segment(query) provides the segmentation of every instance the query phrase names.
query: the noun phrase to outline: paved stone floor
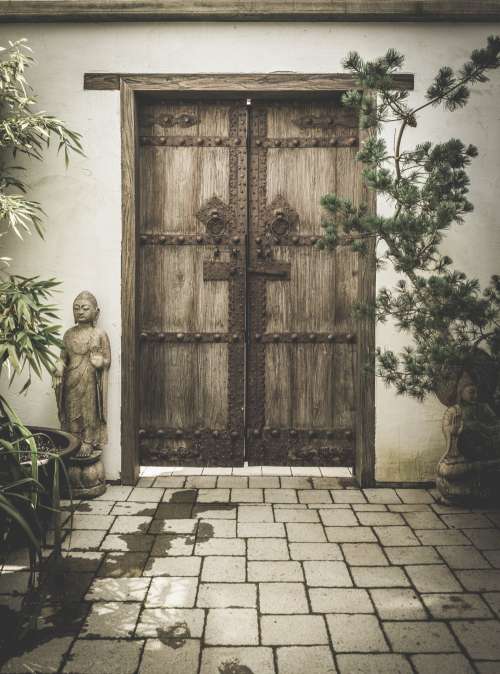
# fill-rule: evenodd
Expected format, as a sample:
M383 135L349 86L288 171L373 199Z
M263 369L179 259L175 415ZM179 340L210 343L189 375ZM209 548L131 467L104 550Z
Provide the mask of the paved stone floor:
M500 510L447 507L437 504L435 491L422 489L356 489L349 477L336 477L333 469L242 469L151 471L135 487L111 486L101 498L76 504L72 534L65 537L65 572L53 577L39 620L37 643L4 663L2 673L48 672L107 674L407 674L500 674ZM27 572L13 562L0 577L0 604L14 609L21 599Z

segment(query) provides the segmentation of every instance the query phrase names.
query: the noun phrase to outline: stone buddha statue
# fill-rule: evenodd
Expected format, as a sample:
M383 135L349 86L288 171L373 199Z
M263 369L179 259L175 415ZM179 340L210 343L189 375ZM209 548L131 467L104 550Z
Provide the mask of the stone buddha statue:
M110 346L107 334L96 326L99 310L96 298L89 292L84 291L77 296L73 304L75 326L66 331L63 338L64 345L54 371L54 385L61 428L80 437L82 443L77 458L85 458L100 450L107 441L107 404L108 372L111 360Z
M443 429L447 444L448 456L454 456L461 455L470 461L496 459L500 458L500 420L488 403L479 400L478 387L473 376L469 372L464 372L457 385L457 403L446 410L443 420Z
M454 404L448 406L443 418L443 431L446 442L446 452L438 463L436 484L444 502L449 504L493 498L498 490L498 481L500 477L500 419L481 393L481 378L465 370L457 380L454 389Z

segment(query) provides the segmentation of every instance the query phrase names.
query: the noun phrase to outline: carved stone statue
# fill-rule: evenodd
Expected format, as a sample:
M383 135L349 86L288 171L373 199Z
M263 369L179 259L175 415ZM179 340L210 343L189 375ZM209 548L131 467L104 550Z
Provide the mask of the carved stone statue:
M56 394L60 422L62 429L79 436L82 444L78 454L71 460L70 475L74 494L80 497L89 497L97 495L105 490L104 477L104 470L100 461L102 449L107 441L107 406L108 372L111 361L110 345L107 334L96 326L99 310L96 298L91 293L84 291L77 296L73 304L75 325L64 334L61 354L55 366L53 382ZM79 492L90 489L92 493L86 494Z
M455 403L447 408L443 418L443 431L446 441L446 452L438 464L437 486L445 502L454 502L472 499L487 499L494 495L499 477L500 463L500 420L488 403L481 399L480 388L472 372L464 371L457 380L454 390Z

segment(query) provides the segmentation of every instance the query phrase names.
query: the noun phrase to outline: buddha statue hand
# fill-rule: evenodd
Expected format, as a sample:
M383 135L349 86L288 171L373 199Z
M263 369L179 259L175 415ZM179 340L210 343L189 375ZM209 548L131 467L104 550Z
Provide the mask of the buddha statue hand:
M102 351L99 347L93 347L90 352L90 361L94 368L99 369L103 368L104 364L104 357Z

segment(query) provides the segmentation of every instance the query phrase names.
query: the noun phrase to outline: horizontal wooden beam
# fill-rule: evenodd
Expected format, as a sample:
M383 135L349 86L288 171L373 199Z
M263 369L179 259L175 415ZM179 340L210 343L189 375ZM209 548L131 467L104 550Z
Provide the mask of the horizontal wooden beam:
M500 0L349 0L300 0L292 2L288 0L94 0L0 0L0 22L13 21L115 21L164 20L201 21L213 20L224 21L232 20L251 21L257 20L294 21L456 21L462 22L479 21L500 21Z
M251 74L135 74L103 73L84 73L84 90L119 90L121 80L134 89L141 91L228 93L262 94L279 92L286 93L325 93L344 90L356 87L356 81L351 75L343 73L337 74L293 74L289 73ZM414 86L414 75L405 73L394 76L395 88L412 90Z

